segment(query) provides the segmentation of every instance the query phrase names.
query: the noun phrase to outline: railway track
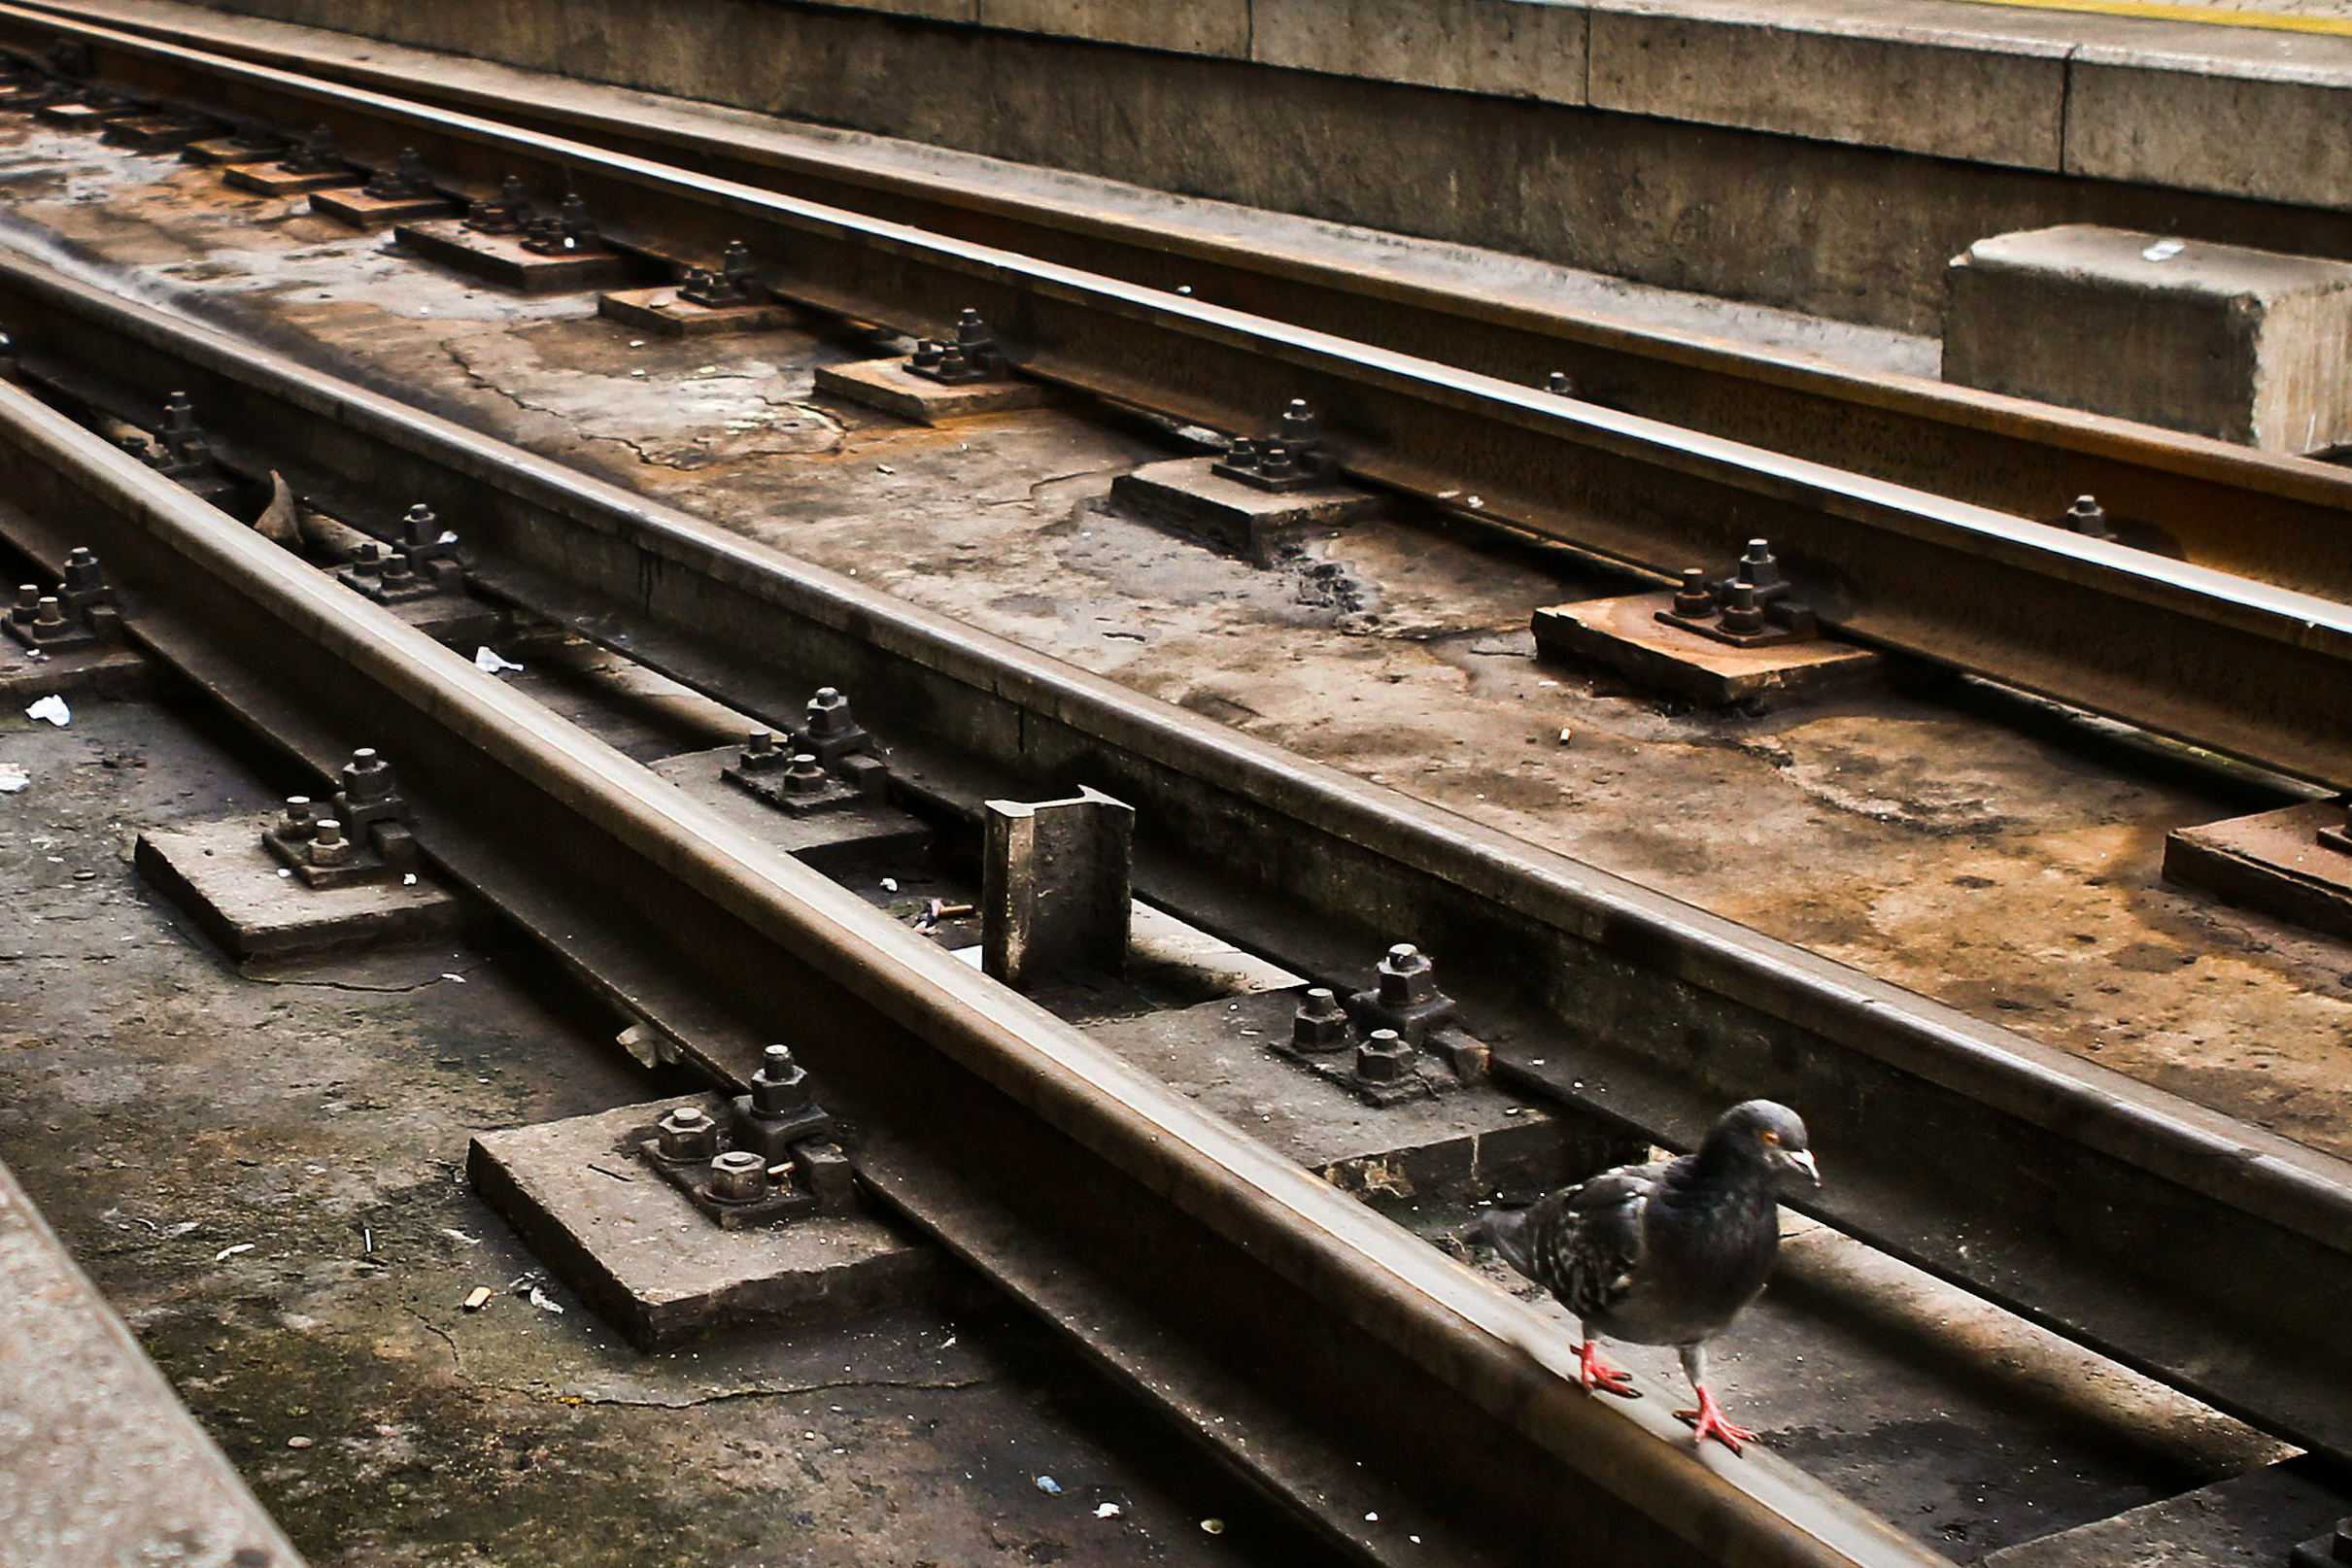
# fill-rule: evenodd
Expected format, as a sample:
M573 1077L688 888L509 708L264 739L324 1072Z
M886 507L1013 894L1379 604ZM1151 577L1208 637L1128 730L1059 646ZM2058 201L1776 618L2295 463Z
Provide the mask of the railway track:
M0 43L31 58L65 38L106 83L232 120L325 125L350 156L383 166L410 146L448 187L484 194L512 174L537 189L577 193L608 235L653 258L707 263L741 239L779 295L852 320L926 333L974 306L994 324L1022 373L1214 430L1256 431L1294 396L1314 402L1343 470L1363 481L1665 577L1768 535L1829 627L1850 637L1975 673L2289 773L2332 784L2352 782L2352 684L2341 677L2352 627L2327 572L2345 481L2320 464L2279 464L2267 489L2296 501L2185 506L2159 530L2185 540L2194 526L2252 538L2281 518L2275 544L2256 547L2276 581L2229 573L2157 554L1408 355L626 153L20 8L0 8ZM2236 476L2239 496L2263 494L2266 463L2215 448L2194 465Z
M2304 1446L2352 1454L2335 1314L2352 1255L2352 1182L2339 1163L1582 866L1256 742L370 392L23 263L0 264L0 306L23 381L85 421L147 422L169 390L194 392L225 460L250 482L275 470L346 524L390 538L386 494L426 500L466 539L475 593L615 649L756 719L787 717L815 679L851 687L870 724L899 732L950 816L991 790L1095 783L1142 812L1139 890L1148 901L1314 977L1341 975L1407 909L1425 947L1482 957L1453 987L1497 1042L1500 1075L1594 1137L1686 1142L1734 1083L1806 1105L1839 1179L1814 1210L1851 1235ZM293 561L36 403L10 395L5 434L29 475L10 535L53 568L71 543L98 543L133 583L147 645L323 772L354 743L347 713L363 708L424 783L435 859L564 956L578 977L723 1080L741 1082L776 1021L889 1041L887 1051L811 1053L879 1133L864 1172L877 1191L1078 1338L1093 1354L1354 1552L1400 1562L1399 1518L1459 1561L1491 1560L1607 1519L1603 1561L1914 1561L1918 1549L1785 1466L1690 1466L1653 1410L1623 1425L1551 1381L1567 1350L1556 1330L1453 1270L1416 1241L1122 1066L1079 1033L949 964L809 871L688 809L595 743L482 680ZM2211 1276L2178 1278L2153 1242L2189 1225L2215 1242ZM1382 1474L1351 1479L1352 1431L1381 1434ZM515 847L552 835L578 852L559 874ZM1127 379L1125 400L1182 415L1190 406Z

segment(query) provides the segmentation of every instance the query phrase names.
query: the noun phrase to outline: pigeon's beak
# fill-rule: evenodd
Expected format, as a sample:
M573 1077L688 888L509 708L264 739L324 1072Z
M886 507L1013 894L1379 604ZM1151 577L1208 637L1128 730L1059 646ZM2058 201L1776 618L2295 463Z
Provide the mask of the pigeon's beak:
M1811 1151L1783 1149L1782 1157L1789 1167L1799 1172L1816 1186L1820 1185L1821 1177L1816 1160Z

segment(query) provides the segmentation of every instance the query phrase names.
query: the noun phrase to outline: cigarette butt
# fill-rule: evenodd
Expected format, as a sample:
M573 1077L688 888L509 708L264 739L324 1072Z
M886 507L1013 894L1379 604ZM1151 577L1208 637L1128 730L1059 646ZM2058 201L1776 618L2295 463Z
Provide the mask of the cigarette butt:
M975 912L975 906L969 903L941 903L938 912L941 918L959 918L968 917Z
M467 1312L478 1312L489 1303L494 1294L488 1287L477 1287L464 1298L462 1309Z
M1558 733L1558 743L1562 745L1569 745L1573 743L1574 733L1573 728L1563 728Z

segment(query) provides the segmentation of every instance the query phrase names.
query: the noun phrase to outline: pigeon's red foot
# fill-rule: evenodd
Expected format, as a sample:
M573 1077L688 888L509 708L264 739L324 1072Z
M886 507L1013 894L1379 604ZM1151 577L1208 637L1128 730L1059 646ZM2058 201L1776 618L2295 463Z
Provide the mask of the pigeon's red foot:
M1579 1346L1580 1380L1585 1390L1592 1391L1596 1389L1624 1398L1640 1398L1640 1392L1632 1386L1629 1374L1625 1370L1612 1366L1601 1360L1596 1342L1586 1341Z
M1677 1417L1694 1426L1694 1443L1702 1444L1711 1437L1722 1443L1735 1454L1741 1452L1744 1444L1755 1441L1756 1433L1728 1421L1710 1391L1704 1385L1695 1388L1699 1402L1698 1410L1675 1412Z

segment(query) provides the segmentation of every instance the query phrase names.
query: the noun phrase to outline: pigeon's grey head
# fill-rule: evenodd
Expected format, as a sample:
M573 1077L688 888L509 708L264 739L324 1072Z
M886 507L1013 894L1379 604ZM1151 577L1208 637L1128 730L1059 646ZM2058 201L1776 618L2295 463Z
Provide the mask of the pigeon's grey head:
M1820 1176L1803 1120L1790 1108L1771 1101L1759 1099L1741 1103L1723 1114L1708 1137L1710 1144L1722 1141L1741 1153L1759 1159L1770 1170L1798 1173L1815 1185L1820 1184Z

